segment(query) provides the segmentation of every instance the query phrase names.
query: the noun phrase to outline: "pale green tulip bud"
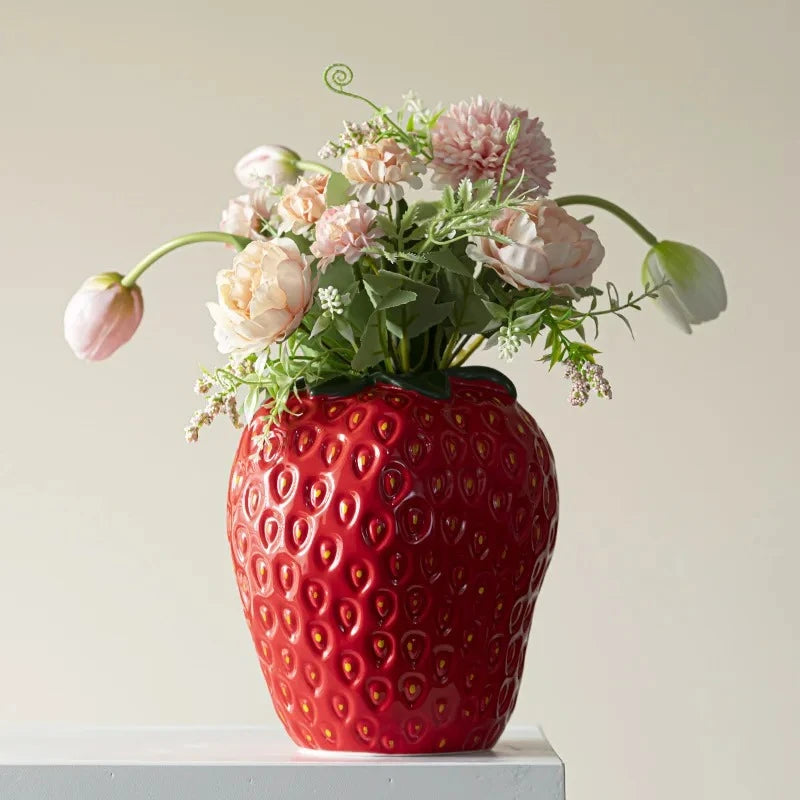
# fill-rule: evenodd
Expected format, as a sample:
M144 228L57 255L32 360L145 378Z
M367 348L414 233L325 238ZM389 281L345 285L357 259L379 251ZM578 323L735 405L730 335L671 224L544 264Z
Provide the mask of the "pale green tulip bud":
M658 304L676 324L686 332L691 333L691 326L717 318L727 305L727 294L722 273L714 261L700 250L689 245L670 241L661 241L652 247L645 257L642 272L642 282L652 287L668 280L668 284L658 289Z

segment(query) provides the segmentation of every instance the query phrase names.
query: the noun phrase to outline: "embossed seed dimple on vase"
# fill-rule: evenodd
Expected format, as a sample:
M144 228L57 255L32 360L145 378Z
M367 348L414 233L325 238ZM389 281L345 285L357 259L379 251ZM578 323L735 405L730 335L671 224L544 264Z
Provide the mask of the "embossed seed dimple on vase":
M440 400L383 382L347 397L302 395L272 428L260 453L252 438L263 428L264 408L244 431L231 474L228 503L228 533L244 612L278 716L295 742L307 748L397 754L472 750L492 747L504 729L516 702L535 603L555 545L558 510L558 493L552 451L533 418L496 382L450 376L450 398Z

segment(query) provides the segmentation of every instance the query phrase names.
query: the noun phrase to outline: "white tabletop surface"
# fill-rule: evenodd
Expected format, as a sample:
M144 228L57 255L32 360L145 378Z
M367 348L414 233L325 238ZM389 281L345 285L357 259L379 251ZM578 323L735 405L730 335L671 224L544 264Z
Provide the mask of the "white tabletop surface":
M537 800L564 800L564 771L562 762L538 728L510 729L494 750L475 753L393 757L319 753L298 749L280 729L260 727L93 728L54 726L0 726L0 799L5 800L92 800L101 797L109 800L160 799L223 800L316 798L403 798L447 800L522 798Z

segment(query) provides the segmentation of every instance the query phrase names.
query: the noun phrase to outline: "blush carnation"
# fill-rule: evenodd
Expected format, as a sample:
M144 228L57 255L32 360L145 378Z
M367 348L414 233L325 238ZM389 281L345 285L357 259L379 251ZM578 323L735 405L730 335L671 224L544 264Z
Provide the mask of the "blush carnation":
M231 199L227 207L223 210L220 223L220 230L234 235L252 238L259 238L258 232L261 226L260 218L252 204L250 194L244 194Z
M507 244L485 237L478 237L468 245L467 252L474 260L495 270L505 282L519 289L529 288L588 287L605 254L604 248L593 230L569 214L552 200L538 199L519 208L506 208L492 224L492 228L498 233L513 240L515 244Z
M450 185L455 189L461 180L499 179L505 157L509 146L505 138L511 122L517 117L520 121L519 134L507 166L506 182L510 183L525 173L520 187L533 195L546 195L552 186L548 176L556 167L550 140L543 132L541 121L537 118L530 119L527 111L497 100L491 102L479 97L469 102L465 101L453 106L439 118L431 133L433 152L433 183L438 186Z
M322 271L338 256L342 255L348 264L354 264L362 254L381 234L372 227L377 215L377 211L355 200L342 205L328 208L322 215L316 225L316 240L311 247L312 254L319 259L319 267Z
M229 202L227 208L223 210L220 223L220 230L224 232L253 239L264 239L262 232L264 222L270 218L272 207L274 203L274 196L268 188L263 187L232 198Z

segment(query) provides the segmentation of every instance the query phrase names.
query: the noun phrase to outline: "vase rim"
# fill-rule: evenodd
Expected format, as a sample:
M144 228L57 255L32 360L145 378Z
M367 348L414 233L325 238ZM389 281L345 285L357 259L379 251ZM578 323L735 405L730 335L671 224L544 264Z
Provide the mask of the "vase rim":
M416 392L425 396L442 400L450 399L451 393L450 378L490 382L502 387L514 400L518 397L515 385L505 374L492 367L477 366L463 366L420 373L411 373L395 374L378 371L354 378L345 376L333 379L314 385L305 387L310 396L348 397L372 386L383 384Z

